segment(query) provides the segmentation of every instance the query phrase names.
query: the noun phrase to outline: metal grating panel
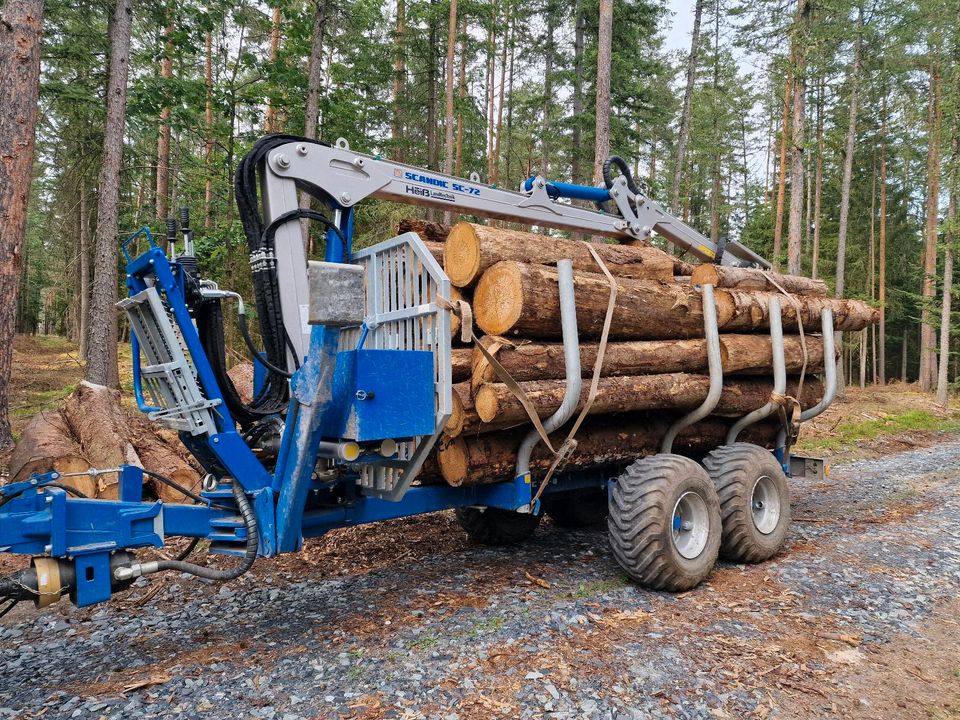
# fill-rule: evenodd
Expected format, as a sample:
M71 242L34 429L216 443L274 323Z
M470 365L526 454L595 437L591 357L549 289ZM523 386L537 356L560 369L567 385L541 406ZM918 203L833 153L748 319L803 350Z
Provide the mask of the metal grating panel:
M178 326L169 319L156 288L150 287L119 302L118 306L126 311L129 321L148 363L140 369L142 382L153 403L159 410L149 413L150 419L174 430L189 432L193 435L211 434L217 431L210 409L217 403L204 397L197 382L195 370L184 349Z
M425 350L434 354L435 402L436 421L434 434L399 443L397 458L372 465L363 465L360 470L360 485L363 493L398 501L416 476L452 412L452 376L450 311L438 303L438 297L449 298L450 280L416 233L409 232L358 252L352 258L365 269L365 323L368 333L363 347L378 349ZM346 328L340 333L340 350L356 349L362 334L362 328Z

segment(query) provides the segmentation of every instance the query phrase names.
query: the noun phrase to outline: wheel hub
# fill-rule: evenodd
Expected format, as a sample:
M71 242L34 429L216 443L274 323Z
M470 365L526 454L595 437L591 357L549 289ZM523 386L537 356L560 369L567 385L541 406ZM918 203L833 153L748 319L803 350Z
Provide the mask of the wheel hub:
M681 556L687 559L697 558L703 551L707 544L709 533L709 515L706 503L700 495L693 491L688 491L679 498L673 510L672 537L674 545Z
M755 482L752 490L750 506L753 524L760 533L767 535L773 532L778 525L781 513L780 497L773 479L767 475L763 475Z

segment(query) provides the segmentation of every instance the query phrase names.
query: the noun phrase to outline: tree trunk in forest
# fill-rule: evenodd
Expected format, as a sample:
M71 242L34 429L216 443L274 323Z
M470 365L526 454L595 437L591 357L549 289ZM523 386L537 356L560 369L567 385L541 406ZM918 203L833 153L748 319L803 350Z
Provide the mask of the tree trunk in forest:
M886 257L887 253L886 244L887 180L887 111L886 106L887 92L885 87L882 102L880 140L880 159L879 244L879 276L878 280L879 314L879 340L878 344L879 360L879 385L886 385Z
M271 22L271 34L269 58L271 65L275 66L278 59L280 40L280 30L282 15L280 6L278 5L272 9ZM267 98L264 127L264 134L272 134L280 131L280 124L278 121L278 114L272 98L269 95Z
M456 148L455 173L458 177L462 177L462 161L464 130L464 108L466 103L467 33L466 20L463 19L460 32L461 36L460 41L459 88L459 106L457 113ZM512 72L512 53L511 56L511 86L513 81ZM511 54L513 49L511 45Z
M0 131L0 451L12 444L8 399L21 272L21 251L26 233L38 106L43 4L42 0L5 0L0 13Z
M438 48L439 44L437 23L434 18L433 6L436 4L436 0L430 0L431 7L428 34L427 80L428 88L426 129L427 163L429 169L439 170L439 145L437 135L438 99L437 65L439 56ZM429 207L426 213L427 219L431 220L435 219L435 211Z
M486 270L502 260L511 260L533 264L554 265L561 259L568 258L572 260L575 269L587 272L601 272L588 248L581 242L556 237L469 223L461 221L450 231L445 248L444 266L453 286L469 287L475 284ZM612 274L624 277L641 278L673 282L674 259L662 250L649 246L634 246L597 243L593 249L602 259Z
M90 271L90 258L89 217L87 202L87 190L85 184L81 179L79 190L79 212L80 216L79 229L79 306L79 354L81 361L85 361L87 356L87 335L89 323Z
M205 133L206 131L204 162L205 174L204 215L204 226L208 231L213 225L212 207L213 193L212 185L214 140L213 123L213 71L212 32L208 31L205 38Z
M507 5L505 11L505 18L506 26L504 38L501 44L501 58L499 88L499 97L497 107L497 116L493 154L492 183L495 184L499 183L501 156L501 142L505 97L508 46L513 46L513 35L515 31L509 12L511 6Z
M485 273L475 290L472 306L477 324L486 334L549 338L561 338L557 272L551 268L506 261L496 264ZM619 290L610 335L611 339L662 339L703 336L703 318L700 292L688 285L621 278L615 278ZM798 329L798 308L804 328L819 328L821 311L828 308L834 311L836 329L841 330L859 330L876 320L876 311L862 301L795 295L792 302L782 302L783 329L791 331ZM781 293L717 289L715 295L719 328L731 331L755 330L769 327L768 304L772 297L782 298ZM575 278L578 329L582 338L599 337L607 309L610 288L606 277L598 274L577 272Z
M577 447L561 467L568 469L622 464L643 456L656 454L672 419L640 415L613 422L587 422L576 435ZM438 459L443 478L452 486L471 486L514 479L519 438L514 430L501 432L442 439L439 444ZM674 445L674 452L696 456L723 444L729 426L727 422L716 418L708 418L680 432ZM772 447L778 429L775 425L764 423L749 427L741 436L742 441ZM554 458L541 442L533 451L530 466L533 472L546 472Z
M838 236L835 288L836 297L842 297L845 289L845 273L846 245L850 204L850 195L857 126L858 98L861 62L863 23L863 8L861 4L858 13L853 59L850 75L850 98L848 127L845 143ZM843 365L839 364L837 377L838 389L842 392L844 381ZM842 345L842 334L837 331L837 347Z
M542 156L540 174L549 179L550 151L549 135L550 131L551 110L553 102L552 80L553 76L553 65L555 50L555 22L554 11L552 2L548 0L545 7L546 21L547 25L544 52L545 57L544 74L544 93L542 109L541 130L541 144Z
M798 275L802 272L801 257L803 222L804 176L805 115L807 42L811 13L811 4L809 0L799 0L797 15L798 28L793 40L794 74L791 143L791 197L788 234L788 273Z
M907 337L905 332L901 344L901 367L900 372L901 382L907 383L908 374L907 369Z
M155 202L157 220L164 221L169 217L170 152L171 144L171 108L169 104L165 104L161 110L159 124L159 133L157 145L157 156ZM172 36L174 31L173 24L173 7L168 3L166 8L167 24L165 29L164 54L161 63L161 85L165 96L172 92L173 56Z
M602 167L610 152L610 94L613 10L613 0L599 0L599 28L597 52L596 96L595 119L595 145L593 179L593 185L599 185L602 180Z
M118 294L117 259L120 188L131 32L133 15L132 0L117 0L110 26L111 36L110 66L108 79L103 154L99 184L97 223L94 239L95 258L90 308L91 317L87 341L88 357L84 377L90 383L113 386L117 384L116 350L117 346L117 322L115 306Z
M719 113L715 109L711 112L714 150L712 161L712 184L710 196L710 238L715 247L720 245L720 211L722 187L721 168L721 141L719 127ZM713 77L713 103L718 102L719 94L720 36L719 32L721 7L719 2L715 2L715 23Z
M779 161L778 186L774 224L774 236L771 262L774 270L780 270L780 259L782 251L782 233L786 183L786 170L787 150L789 139L789 123L791 104L793 79L792 75L793 66L791 62L787 69L783 102L783 114Z
M814 208L813 213L813 240L811 254L811 277L815 279L819 276L819 269L821 226L822 192L824 145L824 108L825 80L821 77L819 82L818 91L816 135L817 154L815 172Z
M695 85L700 36L700 29L704 0L696 0L690 50L687 61L686 81L677 143L676 156L670 195L670 208L675 215L680 213L680 187L683 174L689 134L692 105L692 97Z
M701 339L610 342L607 346L602 371L602 377L672 373L705 373L708 367L706 340ZM559 379L566 377L562 343L547 343L531 341L515 343L493 336L484 336L480 341L516 381ZM722 334L719 339L724 374L772 374L772 346L770 337L762 335ZM785 365L788 373L800 373L805 369L803 343L799 336L784 336ZM479 349L472 349L471 381L475 389L486 383L497 382L497 376L489 362ZM806 373L817 373L823 369L823 340L816 336L806 336ZM598 344L585 342L580 345L581 368L584 377L592 376L599 349ZM459 359L454 365L455 374L459 365Z
M951 145L951 168L949 176L950 184L946 223L947 230L945 240L940 342L940 352L937 385L937 402L944 407L948 405L949 385L948 369L950 353L951 315L954 251L957 233L956 227L958 211L957 204L960 191L960 106L954 109ZM960 66L954 69L958 88L960 90ZM957 50L960 52L960 43Z
M574 63L571 142L572 146L571 161L571 175L573 183L580 184L584 181L582 167L583 153L582 130L584 68L584 39L586 20L584 9L584 0L576 0L574 15L575 28L574 33Z
M928 140L927 157L927 185L926 222L924 252L924 276L922 286L919 384L921 391L929 391L935 386L937 369L936 350L936 337L932 319L934 299L936 288L938 231L939 223L940 163L939 145L940 141L940 83L939 48L930 47L927 51L930 55L927 136Z
M687 410L699 406L707 396L710 382L708 376L683 373L662 373L653 375L604 377L600 379L589 414L620 413L647 410ZM527 412L511 389L502 383L491 383L479 387L474 398L475 411L483 422L503 425L529 423ZM761 407L769 401L773 388L772 378L758 379L730 379L725 382L719 402L713 412L717 414L740 415ZM566 391L565 379L524 381L520 385L542 419L558 410ZM823 387L819 380L807 378L801 391L795 377L788 380L786 396L797 398L803 408L813 407L822 397ZM582 410L590 393L590 386L584 384L576 411Z
M403 145L403 118L402 105L405 95L406 75L405 50L406 20L406 13L405 0L397 0L394 39L393 83L393 102L391 122L391 157L399 162L403 162L405 155Z
M696 267L691 277L691 284L711 284L718 288L728 288L744 290L760 290L774 292L783 289L788 293L802 295L825 296L829 293L825 281L812 279L797 275L785 275L757 269L708 264L704 264Z
M315 0L313 33L307 71L307 92L304 119L304 137L316 140L319 115L319 105L322 76L322 65L326 27L328 20L329 0ZM300 219L302 237L308 253L313 252L313 244L310 235L310 220ZM300 192L299 209L310 209L311 197L307 192Z
M492 173L492 166L495 101L496 30L497 16L497 1L491 2L486 47L486 54L485 114L486 124L486 154L488 183Z
M446 79L445 94L445 140L443 170L446 175L452 174L454 161L454 65L457 30L457 0L450 0L448 31L447 39L445 75ZM451 211L445 211L444 216L444 224L450 224L452 216Z

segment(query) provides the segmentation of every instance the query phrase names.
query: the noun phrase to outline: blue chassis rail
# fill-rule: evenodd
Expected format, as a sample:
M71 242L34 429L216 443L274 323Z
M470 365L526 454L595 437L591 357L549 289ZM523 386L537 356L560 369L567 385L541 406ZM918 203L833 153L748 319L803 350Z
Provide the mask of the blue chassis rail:
M499 483L461 488L442 485L412 486L399 503L357 494L354 474L345 473L334 486L318 484L312 477L320 438L320 421L331 400L322 358L330 359L337 347L337 331L315 326L312 331L309 356L291 382L293 396L277 463L272 475L256 457L237 432L185 302L184 277L180 265L170 261L145 227L121 245L127 259L126 282L131 297L152 285L163 293L196 369L198 381L206 397L214 401L217 432L207 437L180 436L185 445L217 479L234 478L251 498L260 536L259 555L265 557L300 549L304 538L320 536L333 529L468 506L480 506L514 510L531 504L532 488L530 475ZM142 500L143 472L135 466L121 466L118 500L73 498L56 484L70 478L53 472L0 488L0 552L44 555L74 562L77 580L76 602L81 607L111 599L110 557L117 551L151 547L162 548L169 537L204 538L237 543L238 552L246 539L245 529L233 527L233 535L225 535L223 528L237 525L231 492L221 487L204 495L205 503L191 505ZM605 487L609 474L601 469L556 475L546 491L550 493L585 487ZM135 336L132 342L134 389L139 408L146 413L155 411L144 398L140 375L140 350ZM337 237L328 230L326 261L349 262ZM349 243L352 238L353 211L341 209L342 231ZM147 238L147 250L134 259L127 248L138 237ZM559 186L560 194L579 197L588 191L592 200L597 188L582 188L583 193ZM310 496L330 499L329 505L310 506Z

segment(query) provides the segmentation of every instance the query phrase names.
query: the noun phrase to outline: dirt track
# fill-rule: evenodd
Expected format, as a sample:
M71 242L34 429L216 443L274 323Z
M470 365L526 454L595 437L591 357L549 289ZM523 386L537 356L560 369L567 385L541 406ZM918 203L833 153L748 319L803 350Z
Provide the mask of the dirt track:
M835 468L828 482L794 484L794 526L787 554L758 566L721 565L702 588L676 596L647 592L626 583L609 556L603 529L569 532L544 524L535 541L519 550L469 548L446 515L334 533L311 546L305 555L261 563L253 575L221 588L186 578L172 578L136 589L110 606L79 611L65 606L40 614L19 608L0 625L0 707L16 717L407 718L527 718L765 717L960 718L960 601L960 441L942 437L945 444Z

